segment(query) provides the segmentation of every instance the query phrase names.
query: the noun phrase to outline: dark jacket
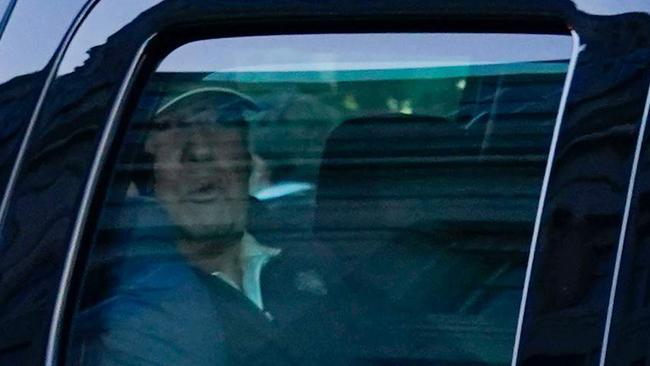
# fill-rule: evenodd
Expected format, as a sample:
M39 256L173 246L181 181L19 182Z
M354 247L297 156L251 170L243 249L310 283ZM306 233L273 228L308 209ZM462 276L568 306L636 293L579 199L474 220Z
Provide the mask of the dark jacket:
M260 310L240 292L219 279L195 269L176 251L173 236L159 230L153 235L129 235L129 239L112 244L111 252L118 260L101 271L110 273L101 277L111 279L109 289L79 312L73 325L72 358L84 365L330 365L346 364L346 345L352 342L352 323L355 311L344 288L344 273L338 269L335 258L324 248L309 240L282 246L282 253L267 263L262 272L260 281L266 313Z

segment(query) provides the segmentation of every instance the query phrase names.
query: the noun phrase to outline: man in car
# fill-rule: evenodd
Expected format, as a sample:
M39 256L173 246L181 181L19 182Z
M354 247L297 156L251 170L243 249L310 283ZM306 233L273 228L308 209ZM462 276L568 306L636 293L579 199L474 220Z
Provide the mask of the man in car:
M349 327L349 305L335 260L326 250L310 241L294 245L261 242L249 229L257 218L249 217L256 202L249 197L248 186L251 173L251 155L248 149L248 126L243 114L254 107L251 101L234 93L218 89L201 89L181 95L159 109L154 120L155 129L145 140L143 152L152 162L153 194L160 207L160 220L174 229L145 237L132 234L123 253L154 252L153 259L139 260L137 255L125 255L126 259L110 270L115 283L106 299L91 307L77 320L78 335L84 339L78 358L85 364L266 365L336 365L346 363L344 343L351 341Z

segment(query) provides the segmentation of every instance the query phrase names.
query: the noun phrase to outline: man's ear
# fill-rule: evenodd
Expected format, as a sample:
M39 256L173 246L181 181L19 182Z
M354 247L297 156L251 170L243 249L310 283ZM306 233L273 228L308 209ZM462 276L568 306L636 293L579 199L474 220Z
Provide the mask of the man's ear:
M157 148L157 144L156 139L154 134L148 135L144 143L143 150L146 153L151 154L153 155Z
M154 165L155 159L153 154L140 150L135 161L135 162L143 168L131 173L131 177L132 183L134 183L140 195L153 197L155 192L155 174ZM144 145L143 147L140 149L144 149Z
M268 166L265 160L257 154L253 153L249 153L250 157L248 167L249 189L252 193L268 186L270 181L270 174Z

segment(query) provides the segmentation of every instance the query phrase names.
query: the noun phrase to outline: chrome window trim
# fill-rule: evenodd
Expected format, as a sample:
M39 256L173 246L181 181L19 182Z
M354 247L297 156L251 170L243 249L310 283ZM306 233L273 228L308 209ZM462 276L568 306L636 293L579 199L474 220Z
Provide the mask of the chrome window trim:
M540 229L543 210L553 165L559 136L559 132L565 112L569 94L579 53L586 47L580 44L580 38L578 34L575 30L571 30L571 34L573 42L572 53L564 86L553 132L552 139L543 180L533 232L525 278L523 292L521 300L512 358L511 365L516 366L518 357L526 305L531 278L538 238Z
M75 222L74 228L67 254L62 277L57 294L56 302L51 321L46 353L45 366L55 366L57 361L59 339L62 319L72 275L88 214L98 181L101 169L107 157L115 132L115 128L125 104L128 94L135 79L138 67L144 59L146 49L157 34L153 34L142 44L134 57L122 82L101 137L88 179L85 186L81 203Z
M606 361L607 351L611 329L611 325L619 276L623 250L624 248L631 205L633 197L638 166L640 158L650 106L650 86L649 86L642 118L638 133L635 152L628 187L625 205L623 218L620 231L615 264L610 293L605 326L599 364L600 366L604 366Z
M9 198L13 195L17 178L23 164L28 144L41 111L45 99L51 85L55 78L64 55L74 36L87 16L93 8L100 0L88 0L78 14L68 30L55 54L54 62L47 76L24 135L9 178L0 203L0 228L4 227L7 211L9 204ZM2 241L1 232L0 234L0 244Z

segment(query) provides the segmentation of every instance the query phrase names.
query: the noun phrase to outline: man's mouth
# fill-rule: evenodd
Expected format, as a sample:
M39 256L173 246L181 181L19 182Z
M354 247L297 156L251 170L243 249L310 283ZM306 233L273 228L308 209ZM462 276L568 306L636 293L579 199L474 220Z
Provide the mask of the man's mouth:
M201 182L191 187L186 196L187 201L196 202L198 203L212 201L219 199L223 197L222 193L215 183L209 182Z

